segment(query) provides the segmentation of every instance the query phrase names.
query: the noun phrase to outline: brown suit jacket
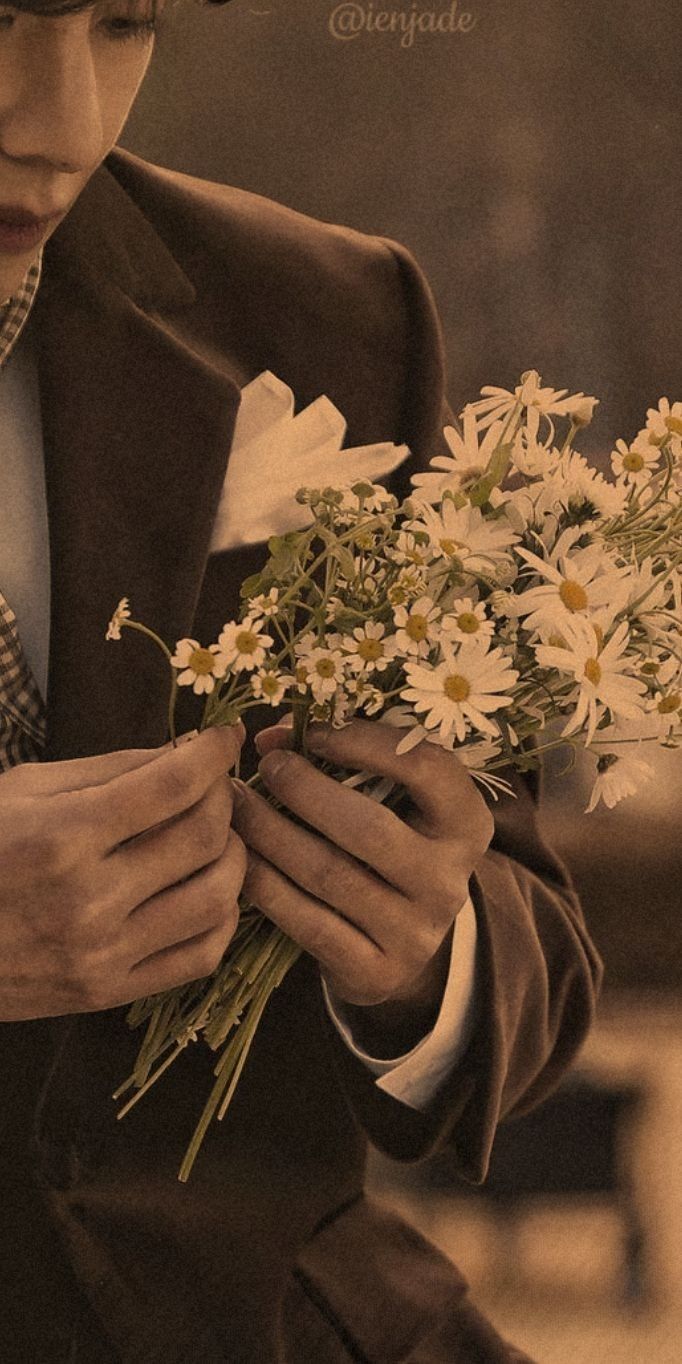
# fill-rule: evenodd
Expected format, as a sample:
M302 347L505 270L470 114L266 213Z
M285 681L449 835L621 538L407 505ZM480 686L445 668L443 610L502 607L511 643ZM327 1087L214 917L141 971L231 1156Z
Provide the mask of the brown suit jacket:
M575 898L538 832L532 789L519 782L519 800L500 809L495 843L474 886L481 938L480 1014L473 1044L428 1112L419 1115L379 1092L327 1024L314 965L301 960L271 1003L228 1118L211 1132L187 1187L176 1181L178 1164L207 1090L212 1056L197 1046L129 1117L117 1124L110 1093L128 1072L139 1041L126 1027L124 1010L0 1027L5 1119L2 1142L3 1296L0 1317L0 1358L55 1361L67 1358L76 1302L87 1299L115 1358L134 1364L228 1361L233 1364L511 1359L494 1333L467 1307L461 1276L420 1238L362 1198L365 1135L398 1159L415 1159L448 1140L466 1178L483 1178L497 1119L542 1098L571 1060L590 1020L599 968ZM252 195L163 172L119 151L93 179L47 249L43 284L30 326L38 350L51 539L52 623L48 695L49 757L57 759L164 741L166 685L164 666L137 641L105 644L105 623L121 594L169 641L190 633L209 640L236 608L239 582L260 560L261 550L206 556L242 383L268 367L291 385L300 406L326 392L348 419L350 444L390 439L410 444L413 468L434 452L440 435L443 375L439 335L429 291L409 255L392 244L314 222Z

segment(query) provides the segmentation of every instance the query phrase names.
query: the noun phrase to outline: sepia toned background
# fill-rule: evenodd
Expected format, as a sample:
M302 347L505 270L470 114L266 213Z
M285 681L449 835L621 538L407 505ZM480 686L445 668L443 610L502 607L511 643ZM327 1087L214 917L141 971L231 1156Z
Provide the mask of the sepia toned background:
M385 0L385 10L405 17L449 14L449 26L469 15L464 32L416 33L410 45L395 33L373 31L380 0L352 5L355 37L333 36L334 0L234 0L222 11L185 2L167 12L153 68L123 140L131 150L167 166L248 188L320 217L398 238L415 252L433 285L445 332L451 401L457 410L486 382L513 386L523 368L536 367L548 383L597 395L602 401L582 449L604 460L617 437L634 435L657 397L682 398L680 315L682 249L681 34L678 0L470 0L452 6ZM371 1176L378 1195L397 1203L457 1260L500 1328L544 1364L590 1364L602 1356L614 1364L674 1364L682 1337L682 936L680 929L682 870L682 763L679 753L667 753L648 788L611 814L582 815L591 779L586 770L548 778L544 820L574 870L607 972L600 1017L563 1106L549 1110L544 1123L502 1138L492 1195L458 1189L445 1156L428 1167L403 1172L376 1159Z

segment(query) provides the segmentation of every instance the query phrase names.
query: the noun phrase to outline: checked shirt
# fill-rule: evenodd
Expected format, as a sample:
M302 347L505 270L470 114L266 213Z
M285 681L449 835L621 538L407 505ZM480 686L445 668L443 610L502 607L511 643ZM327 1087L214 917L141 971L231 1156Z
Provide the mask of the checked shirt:
M20 763L39 760L44 746L45 730L45 709L42 697L26 659L18 633L16 617L0 590L0 772ZM0 306L0 378L28 318L40 282L41 262L39 257L30 267L18 292Z

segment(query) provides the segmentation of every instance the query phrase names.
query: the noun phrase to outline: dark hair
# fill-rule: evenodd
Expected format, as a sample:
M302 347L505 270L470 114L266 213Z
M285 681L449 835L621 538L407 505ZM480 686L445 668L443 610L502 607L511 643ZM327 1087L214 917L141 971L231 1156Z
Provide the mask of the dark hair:
M98 0L10 0L11 7L20 11L27 12L47 17L56 17L93 8ZM200 3L213 6L222 6L227 4L230 0L199 0ZM131 8L134 4L134 0L130 0Z

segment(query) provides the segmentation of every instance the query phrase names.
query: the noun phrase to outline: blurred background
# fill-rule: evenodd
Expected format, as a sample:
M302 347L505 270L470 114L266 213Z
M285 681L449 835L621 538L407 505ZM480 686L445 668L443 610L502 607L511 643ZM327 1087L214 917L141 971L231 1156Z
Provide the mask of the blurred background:
M534 366L551 385L596 394L602 401L581 448L605 458L617 437L634 435L658 397L682 398L680 346L682 156L679 0L570 0L467 0L449 5L423 0L234 0L222 11L185 2L167 11L152 71L123 138L128 148L161 164L263 193L316 216L394 237L412 248L432 283L446 336L451 400L457 411L485 382L513 386L522 370ZM535 1117L500 1129L489 1185L477 1192L458 1187L446 1157L407 1171L375 1158L370 1174L376 1194L400 1207L457 1261L500 1330L543 1364L676 1364L682 1356L682 819L682 762L677 752L658 760L656 780L613 812L583 814L592 778L582 767L568 777L549 773L544 819L574 873L607 971L599 1021L569 1082ZM382 9L395 16L393 33L375 24Z

